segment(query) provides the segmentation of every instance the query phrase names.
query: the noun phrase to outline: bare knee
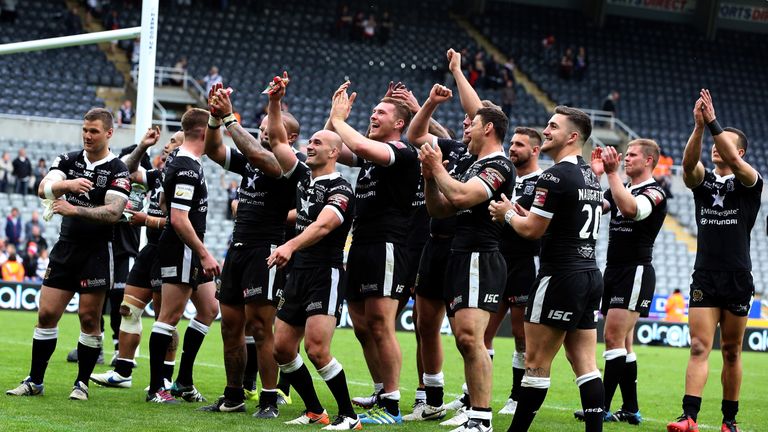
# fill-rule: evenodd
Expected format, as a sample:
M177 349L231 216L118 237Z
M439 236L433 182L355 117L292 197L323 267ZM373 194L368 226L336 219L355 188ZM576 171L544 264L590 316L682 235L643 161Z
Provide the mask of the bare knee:
M230 326L222 325L221 330L222 338L225 344L236 344L243 340L243 333L242 329Z
M702 358L706 359L707 358L711 349L710 343L706 342L699 338L691 338L691 346L690 351L691 357L698 358L704 357Z
M79 314L80 324L82 329L89 334L100 330L100 313L95 311L88 311L82 312L82 310Z
M724 363L731 365L738 363L741 357L741 344L735 343L724 343L721 348L722 355Z
M369 317L367 321L369 337L373 338L375 340L380 340L384 338L389 334L390 330L390 323L386 322L385 318L379 315L375 316Z
M259 347L263 344L265 340L272 338L273 334L271 325L266 325L263 321L259 320L253 320L248 323L247 327L249 335L253 336L256 346Z
M461 329L457 329L457 333L455 335L455 341L456 345L462 356L466 356L467 354L471 353L476 350L484 348L483 340L473 333L468 331L465 331Z
M308 359L318 368L325 366L331 360L330 351L328 346L324 344L314 343L305 343L305 348L307 355Z
M607 349L611 349L623 347L626 339L624 335L620 335L615 332L605 332L605 343Z
M38 313L38 327L43 328L51 328L56 327L58 321L57 316L59 315L48 309L43 309L41 308Z

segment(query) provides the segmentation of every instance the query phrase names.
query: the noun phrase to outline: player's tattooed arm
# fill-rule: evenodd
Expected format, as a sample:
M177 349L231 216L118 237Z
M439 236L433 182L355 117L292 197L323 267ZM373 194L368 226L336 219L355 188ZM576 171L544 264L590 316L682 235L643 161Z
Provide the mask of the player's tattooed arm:
M231 136L237 147L248 159L251 164L273 177L279 177L282 173L280 166L273 154L262 146L255 137L243 128L238 122L228 127Z
M101 206L92 208L75 206L64 200L56 200L53 205L53 209L54 213L64 216L72 216L86 219L92 222L102 224L113 224L118 222L126 206L127 200L124 196L108 193L104 198L105 204Z
M683 179L686 186L690 188L696 187L703 181L705 170L703 164L701 163L702 141L705 125L703 114L703 102L700 97L696 103L693 111L695 126L693 131L684 149L682 162L683 170Z
M143 137L141 141L131 153L123 157L122 159L128 168L130 173L136 172L139 168L141 159L149 148L156 144L159 140L160 134L160 130L158 126L154 128L149 128Z

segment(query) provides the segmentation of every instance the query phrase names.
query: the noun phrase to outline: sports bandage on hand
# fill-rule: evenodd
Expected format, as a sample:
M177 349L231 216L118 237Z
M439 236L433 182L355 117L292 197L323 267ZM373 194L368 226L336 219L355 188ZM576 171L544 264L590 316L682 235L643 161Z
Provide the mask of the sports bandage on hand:
M44 195L47 200L53 200L57 199L53 191L53 186L56 181L51 180L47 180L44 186Z
M222 120L226 128L230 127L229 126L238 122L236 117L235 117L234 113L229 113L229 114L222 118Z
M510 225L511 225L511 221L516 214L516 212L512 209L510 209L505 213L504 218L505 222Z
M221 126L222 122L222 120L213 116L214 115L209 115L208 124L208 128L213 129L217 129Z
M707 123L707 126L710 131L712 136L716 136L724 132L724 130L716 119L713 119L711 122Z

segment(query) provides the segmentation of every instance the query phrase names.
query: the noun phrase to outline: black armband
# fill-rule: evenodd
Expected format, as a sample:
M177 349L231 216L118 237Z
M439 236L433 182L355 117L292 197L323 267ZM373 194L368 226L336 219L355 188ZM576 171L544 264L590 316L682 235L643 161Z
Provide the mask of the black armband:
M707 124L707 128L708 127L710 131L712 136L715 136L720 134L724 132L724 130L720 125L716 118L710 122L708 123Z

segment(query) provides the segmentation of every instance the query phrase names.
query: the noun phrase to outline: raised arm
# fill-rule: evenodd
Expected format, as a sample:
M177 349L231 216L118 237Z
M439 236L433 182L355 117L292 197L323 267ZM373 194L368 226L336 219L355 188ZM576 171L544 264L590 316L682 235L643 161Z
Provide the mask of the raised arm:
M613 199L622 215L626 218L641 220L648 216L652 210L651 202L646 197L635 197L625 186L619 173L619 168L621 157L613 147L607 146L603 151L602 159Z
M733 137L734 133L726 134L717 121L715 113L714 107L710 93L707 89L701 89L701 99L703 103L702 113L705 121L713 136L715 147L720 157L731 169L736 177L743 185L750 186L754 185L758 178L758 172L742 158L744 150L739 148Z
M233 113L234 112L229 93L226 89L220 88L211 99L211 106L218 113L225 113L222 117L223 122L230 134L237 147L247 158L252 165L271 177L277 177L281 176L282 172L279 165L272 152L262 147L258 140L242 127L236 119ZM208 139L208 132L206 132L206 139Z
M453 76L457 86L462 106L465 112L470 118L474 118L477 111L482 107L482 103L478 95L461 70L461 54L450 48L447 52L447 56L449 63L449 69Z
M689 188L693 188L701 184L703 180L705 171L703 164L701 163L702 139L705 125L702 111L703 105L701 97L696 103L693 111L694 121L695 122L694 129L684 149L682 162L684 183Z
M432 88L428 98L413 118L407 132L407 140L418 149L425 143L433 143L436 137L429 132L430 125L434 112L440 104L452 98L452 91L446 87L436 83Z
M149 148L156 144L159 140L160 134L160 130L158 126L153 127L155 128L149 128L143 137L141 141L131 153L122 158L128 169L129 173L135 173L139 168L141 160Z
M333 128L340 137L346 146L356 155L379 165L388 166L392 163L392 151L387 144L369 139L355 130L353 127L346 123L350 111L355 98L355 92L351 98L347 93L346 88L342 88L341 91L337 91L334 97L331 113L331 123Z
M282 173L286 173L294 169L298 161L297 157L289 144L288 135L283 122L281 110L281 101L285 94L286 90L286 83L281 79L276 77L273 88L269 94L268 113L267 111L269 141L274 155L280 167Z

